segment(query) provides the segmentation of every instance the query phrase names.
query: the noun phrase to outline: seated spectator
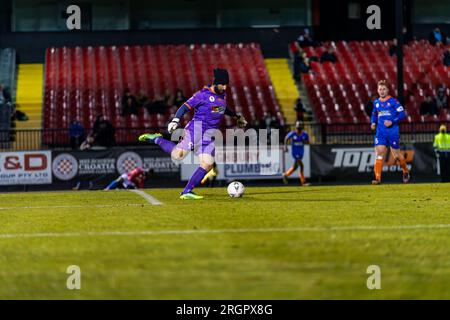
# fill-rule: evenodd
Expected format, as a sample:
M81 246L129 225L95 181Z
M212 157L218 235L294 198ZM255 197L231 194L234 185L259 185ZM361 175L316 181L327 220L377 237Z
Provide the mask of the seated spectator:
M372 115L373 110L374 106L374 102L377 98L377 96L375 95L373 95L370 100L365 106L365 111L366 115L370 118Z
M444 66L450 66L450 48L446 48L448 49L444 52L443 58L443 62Z
M297 98L294 110L296 111L297 121L303 121L304 119L304 114L306 110L305 111L304 106L302 102L300 97L298 98Z
M337 58L334 52L334 48L330 46L327 50L323 52L320 58L320 62L322 63L328 61L334 63L338 62L337 61Z
M251 128L257 130L261 129L262 128L262 124L260 120L258 118L254 117L250 122L249 128Z
M394 38L392 43L390 47L389 48L389 55L392 56L396 55L397 51L397 40L398 39Z
M96 120L94 124L92 136L95 143L101 146L106 147L110 147L115 145L115 130L111 122L109 122L105 116L101 114L101 115L97 116Z
M419 113L420 111L420 115L434 115L438 114L438 110L436 104L433 100L430 95L425 95L425 98L423 102L421 103Z
M164 100L161 96L157 94L155 97L154 101L147 106L147 110L149 114L165 114L167 111L167 105L166 105Z
M169 91L171 90L166 89L164 94L164 98L163 100L164 102L167 107L172 107L174 104L174 95Z
M175 93L174 101L173 103L176 108L182 107L181 106L186 100L186 98L183 93L182 91L183 90L177 89Z
M445 86L444 88L443 86L438 89L436 98L435 99L437 107L439 110L442 109L448 109L449 107L448 102L448 98L445 91Z
M435 45L446 45L446 40L447 42L446 35L442 32L441 32L439 28L435 28L429 35L429 40L430 44Z
M131 114L138 115L138 104L136 99L131 93L129 89L126 89L122 98L122 111L121 115L124 116Z
M140 108L141 107L147 108L147 105L150 104L150 100L148 96L142 91L141 91L137 97L136 99L138 107Z
M307 56L306 52L303 52L301 61L299 67L301 72L304 73L308 73L311 69L310 60Z
M84 139L84 128L82 124L77 120L79 119L74 119L71 123L69 127L69 131L70 143L72 149L76 150L80 146Z

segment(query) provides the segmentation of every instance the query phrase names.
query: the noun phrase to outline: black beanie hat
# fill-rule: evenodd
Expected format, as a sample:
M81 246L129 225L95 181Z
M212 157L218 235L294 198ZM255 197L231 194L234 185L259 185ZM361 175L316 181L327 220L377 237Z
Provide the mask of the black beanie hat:
M220 84L224 85L227 85L229 82L229 75L227 70L225 69L215 68L213 74L214 72L214 79L213 84L216 85Z

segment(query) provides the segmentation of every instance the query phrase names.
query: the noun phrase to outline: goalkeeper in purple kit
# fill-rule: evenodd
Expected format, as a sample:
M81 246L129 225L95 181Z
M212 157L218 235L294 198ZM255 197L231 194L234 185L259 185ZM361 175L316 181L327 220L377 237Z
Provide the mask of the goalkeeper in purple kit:
M139 137L139 141L153 142L160 146L162 150L170 154L174 161L180 161L184 159L190 151L194 151L199 158L200 165L191 177L183 191L181 192L180 199L189 200L196 200L204 198L194 193L193 190L202 181L205 176L213 167L215 152L214 137L214 131L218 130L223 116L227 115L237 119L238 126L242 128L246 126L247 123L243 116L227 108L226 101L226 89L229 82L229 76L227 70L223 69L214 69L214 79L211 86L206 86L197 92L178 109L174 117L168 125L168 132L172 133L179 127L180 121L184 114L190 110L194 110L194 115L192 120L188 123L184 129L184 135L181 141L177 144L171 141L164 139L160 133L152 134L144 134Z

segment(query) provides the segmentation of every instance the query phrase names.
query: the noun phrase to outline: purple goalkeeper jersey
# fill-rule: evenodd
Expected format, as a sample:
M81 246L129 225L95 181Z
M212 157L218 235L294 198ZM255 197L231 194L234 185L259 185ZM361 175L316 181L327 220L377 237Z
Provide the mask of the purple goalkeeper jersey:
M194 130L194 125L197 127L201 121L202 129L202 133L209 129L218 129L225 112L226 106L226 93L217 94L209 87L205 86L204 88L197 92L185 103L190 109L194 109L194 115L192 120L186 125L185 129L190 130Z

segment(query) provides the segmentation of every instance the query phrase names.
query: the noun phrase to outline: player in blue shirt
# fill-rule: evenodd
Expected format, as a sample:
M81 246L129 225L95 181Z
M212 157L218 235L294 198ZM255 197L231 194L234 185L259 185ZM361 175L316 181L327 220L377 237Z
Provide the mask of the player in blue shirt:
M288 182L288 177L300 167L299 176L302 185L306 185L306 181L304 175L304 165L302 160L304 153L304 145L309 143L309 137L307 133L303 128L301 122L297 121L296 126L296 130L289 132L286 136L284 140L285 152L288 152L287 145L290 140L291 146L291 153L294 160L294 165L283 174L283 181L286 185Z
M409 168L408 170L404 156L400 152L400 145L399 122L406 117L405 111L402 105L394 98L389 95L388 83L385 79L378 82L378 89L379 98L374 101L374 106L371 119L371 129L376 131L374 142L375 146L376 157L374 169L376 179L372 181L373 186L381 183L381 177L383 162L387 152L387 148L390 147L391 152L397 162L398 160L403 172L403 182L408 183L410 179Z

